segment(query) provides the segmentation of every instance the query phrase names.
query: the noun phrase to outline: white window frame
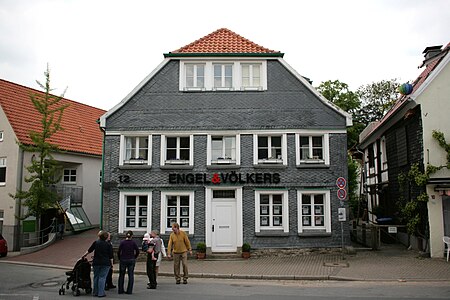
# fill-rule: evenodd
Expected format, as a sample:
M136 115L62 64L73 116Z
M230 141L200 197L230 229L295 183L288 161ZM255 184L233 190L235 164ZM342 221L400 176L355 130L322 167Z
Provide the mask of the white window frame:
M254 155L253 154L254 161L254 165L263 165L267 166L274 165L282 165L287 166L287 133L259 133L253 135ZM281 144L282 150L281 148L282 158L280 159L259 159L258 154L258 136L267 137L274 137L281 136ZM270 148L271 143L271 139L268 139L269 156L270 155L271 147Z
M5 181L0 182L0 186L5 186L6 184L6 177L7 165L7 161L6 157L0 157L0 168L4 168L5 170Z
M329 144L329 133L295 133L296 153L296 165L298 166L300 165L313 164L330 165ZM312 158L307 160L301 159L300 152L300 137L303 137L307 135L310 139L309 148L309 152L312 153L312 142L311 144L312 137L316 137L321 136L322 138L322 143L323 159L316 159Z
M207 137L207 166L216 165L240 165L240 134L233 135L221 134L213 134L215 135L208 134ZM215 161L212 161L212 138L214 137L235 137L235 160L229 159L223 159ZM223 139L222 142L224 144Z
M171 233L171 228L166 226L167 214L167 196L189 196L189 228L183 228L180 223L180 228L189 234L194 234L194 216L195 212L194 205L194 199L195 195L194 191L161 191L161 218L160 229L161 227L160 233L162 234ZM177 213L178 220L180 217Z
M330 194L331 196L330 190L323 190L316 189L318 190L298 190L297 193L298 220L298 232L302 233L309 232L307 233L322 232L331 233L331 207ZM325 200L323 204L324 208L324 226L315 226L313 218L312 219L312 226L303 226L302 195L315 195L320 194L324 195L323 199ZM309 204L313 207L313 203ZM313 216L313 212L311 212L311 216Z
M234 63L232 62L215 62L212 64L213 80L213 89L218 91L225 90L233 90L235 85L234 83L235 79L235 70ZM220 76L221 82L220 86L215 86L216 78L214 70L216 66L220 66L221 72ZM226 84L226 67L229 67L227 66L231 67L231 86L227 87Z
M263 80L263 75L262 77L263 72L263 68L261 63L257 63L247 62L248 63L242 62L240 65L240 84L241 90L262 90L263 88L262 84ZM248 66L249 68L249 85L244 86L243 81L244 81L243 74L243 68ZM260 71L259 72L259 81L260 81L258 85L255 85L253 81L254 81L255 76L254 75L253 69L255 65L259 66Z
M266 231L283 230L283 232L288 233L289 231L289 205L288 190L256 190L255 193L255 232L258 233L262 231ZM282 226L261 227L260 223L260 195L282 195L282 214L283 222L282 220Z
M193 58L186 58L180 61L179 72L179 90L187 92L210 91L262 91L267 90L267 61L258 59L252 60L253 59L237 60L234 58L221 58L217 60L212 59L210 60L200 60ZM232 65L232 88L224 87L214 87L214 74L213 69L215 64L228 64ZM186 74L186 65L204 65L204 88L196 87L187 87ZM241 64L244 65L260 65L260 85L256 87L244 87L242 84L242 69Z
M193 152L194 140L193 135L161 135L161 166L174 165L186 165L193 166L193 161L194 150ZM179 157L179 150L180 152L179 143L179 138L181 137L189 137L189 148L190 146L189 160L168 160L166 159L167 153L167 138L177 138L177 157Z
M203 63L199 62L201 63L191 62L193 63L186 63L184 66L184 73L180 73L185 75L184 76L184 84L185 82L184 90L189 91L201 91L205 90L206 80L206 65L203 61ZM187 67L189 66L193 66L193 86L188 86L187 83ZM198 70L199 66L202 66L204 75L203 80L203 86L198 86L198 82L197 82L199 77L198 74Z
M152 158L152 135L135 135L129 134L131 135L120 135L120 139L119 162L119 166L130 165L146 165L151 166ZM141 137L147 137L148 141L147 160L134 159L127 161L125 160L126 154L126 138L136 138L136 150L135 157L138 155L139 151L139 138L143 138Z
M152 230L151 226L152 222L152 191L139 192L131 191L121 191L119 194L119 224L118 229L119 233L123 233L129 230L146 232L150 232ZM147 227L139 227L136 221L136 226L132 227L126 227L126 196L147 196ZM136 212L136 218L138 215Z
M2 131L0 131L0 141L1 143L4 139L4 132Z
M77 170L76 168L64 168L63 170L62 179L62 183L65 184L76 184L77 182L78 177ZM70 174L68 175L65 175L66 170L67 172L68 170ZM69 180L66 180L66 178L64 178L68 176L69 178ZM74 181L70 180L74 177L75 180ZM72 174L72 171L76 172L74 173L76 174Z

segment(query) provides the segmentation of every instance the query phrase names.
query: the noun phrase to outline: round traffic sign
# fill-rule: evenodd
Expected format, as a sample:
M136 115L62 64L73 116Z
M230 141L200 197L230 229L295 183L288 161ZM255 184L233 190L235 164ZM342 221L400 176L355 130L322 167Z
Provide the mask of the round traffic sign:
M346 179L342 177L340 177L336 180L336 184L338 188L342 189L346 187Z
M347 191L344 189L338 189L337 192L337 196L339 200L345 200L347 195Z

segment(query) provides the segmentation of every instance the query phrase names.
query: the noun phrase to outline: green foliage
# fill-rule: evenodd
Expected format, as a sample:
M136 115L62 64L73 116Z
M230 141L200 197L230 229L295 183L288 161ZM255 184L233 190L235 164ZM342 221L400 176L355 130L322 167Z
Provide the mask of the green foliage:
M242 248L242 252L250 252L251 248L250 244L248 243L243 243Z
M49 140L56 132L63 130L61 126L61 121L64 109L69 105L60 105L60 100L64 97L51 95L50 80L50 75L48 67L45 73L45 84L37 83L44 91L44 95L31 95L30 98L36 110L41 116L41 131L30 131L30 137L33 144L29 145L23 144L18 144L23 150L34 153L31 165L26 167L29 173L25 180L28 183L32 183L28 191L17 191L15 195L10 194L10 196L21 201L28 209L27 212L21 219L25 219L29 216L36 216L37 218L46 210L56 206L56 202L59 200L57 194L49 189L49 185L59 182L60 178L60 167L57 161L53 158L52 153L60 151L58 146L50 143Z
M398 90L399 84L395 78L391 80L384 80L361 86L356 92L361 102L361 106L356 115L354 115L355 121L367 125L374 121L380 120L393 105L396 101L398 97Z
M206 253L206 244L204 242L200 242L198 243L197 244L197 252L202 253Z
M349 206L351 209L354 216L358 216L358 204L359 200L358 193L358 189L357 191L358 186L359 166L358 162L351 157L351 155L348 155L348 161L347 159L348 169L348 198Z

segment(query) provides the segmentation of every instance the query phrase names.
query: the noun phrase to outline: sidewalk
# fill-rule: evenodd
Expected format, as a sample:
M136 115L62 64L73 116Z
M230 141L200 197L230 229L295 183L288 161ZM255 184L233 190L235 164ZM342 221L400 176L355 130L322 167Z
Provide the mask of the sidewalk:
M247 259L213 260L204 260L188 259L190 277L201 277L247 279L298 280L330 280L385 281L450 281L450 263L442 259L419 258L417 252L407 250L400 246L390 246L378 251L358 251L356 255L346 255L343 260L340 253L322 254L309 254L292 257L264 257ZM20 263L66 269L72 269L76 261L86 250L96 238L97 228L77 235L68 236L43 250L25 255L11 256L0 259L0 263ZM173 261L163 260L160 269L160 276L173 276ZM135 273L145 275L145 262L137 262ZM114 264L114 270L118 271L118 264Z

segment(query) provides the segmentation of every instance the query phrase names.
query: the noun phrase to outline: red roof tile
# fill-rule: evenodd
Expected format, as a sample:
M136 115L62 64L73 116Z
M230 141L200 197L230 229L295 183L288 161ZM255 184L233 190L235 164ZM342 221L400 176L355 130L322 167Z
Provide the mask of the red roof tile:
M183 54L201 53L216 54L231 53L236 54L241 53L276 54L282 54L278 51L276 51L265 48L225 28L223 28L215 31L177 50L171 52L170 54L178 54L185 53Z
M61 123L63 130L56 133L50 140L51 143L58 145L60 149L67 151L96 155L102 155L102 147L103 135L97 123L97 121L106 111L63 98L60 102L61 105L70 104L64 111ZM30 95L44 95L43 92L0 79L0 104L19 141L24 144L33 144L28 134L32 130L39 132L41 129L40 121L41 117L33 105L30 99Z

